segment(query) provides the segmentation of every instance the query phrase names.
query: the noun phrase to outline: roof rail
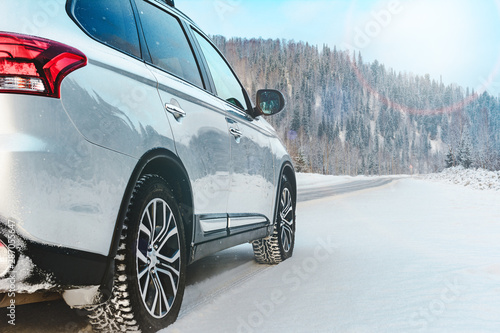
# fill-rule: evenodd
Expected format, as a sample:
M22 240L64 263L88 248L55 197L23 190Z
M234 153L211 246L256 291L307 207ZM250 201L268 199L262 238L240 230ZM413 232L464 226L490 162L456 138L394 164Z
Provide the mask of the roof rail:
M175 7L174 0L163 0L166 4L172 7Z

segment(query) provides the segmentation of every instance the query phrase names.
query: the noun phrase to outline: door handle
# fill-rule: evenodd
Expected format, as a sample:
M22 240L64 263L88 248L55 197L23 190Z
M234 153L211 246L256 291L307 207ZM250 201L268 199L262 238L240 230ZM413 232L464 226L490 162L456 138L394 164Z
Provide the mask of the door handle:
M231 135L232 135L237 139L241 138L243 135L243 133L239 130L234 128L230 128L230 130L229 130Z
M181 108L178 106L171 104L166 104L165 107L167 112L171 113L175 118L177 120L186 116L187 115L185 111Z

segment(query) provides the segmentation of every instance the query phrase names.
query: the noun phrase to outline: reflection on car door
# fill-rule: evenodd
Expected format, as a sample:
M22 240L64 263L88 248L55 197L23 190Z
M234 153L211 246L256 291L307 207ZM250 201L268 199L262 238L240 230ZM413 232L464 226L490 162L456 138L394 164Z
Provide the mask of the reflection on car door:
M259 125L265 121L253 118L244 110L250 107L245 93L240 83L224 59L209 41L197 32L193 31L206 60L217 95L221 99L222 107L227 113L227 120L230 133L232 137L231 142L231 180L228 203L229 225L229 230L231 234L242 232L268 224L272 214L272 210L274 190L273 184L274 170L273 160L269 137L264 134L265 130Z
M195 242L200 242L227 236L227 204L230 179L230 136L228 132L225 113L220 108L220 100L205 91L199 68L180 22L166 11L161 11L144 1L136 1L151 59L151 65L148 66L157 79L160 97L170 122L175 141L176 151L188 172L194 197L194 212L198 219L198 225L196 229Z
M231 105L227 104L228 117L231 121L231 125L239 130L238 137L234 137L231 141L231 180L228 204L229 222L231 232L238 232L247 230L269 222L266 217L271 217L273 213L274 191L273 181L274 177L274 167L269 135L261 125L265 120L254 119L243 111Z

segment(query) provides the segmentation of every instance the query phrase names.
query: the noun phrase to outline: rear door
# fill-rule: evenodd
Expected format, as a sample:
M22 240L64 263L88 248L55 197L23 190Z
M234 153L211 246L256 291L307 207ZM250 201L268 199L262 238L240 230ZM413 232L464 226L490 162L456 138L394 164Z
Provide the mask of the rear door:
M230 181L230 141L225 112L221 109L219 100L205 90L206 85L200 65L196 60L193 50L180 21L169 8L144 0L136 0L136 4L150 56L147 66L158 80L158 91L173 133L177 153L187 170L190 179L194 197L194 210L197 220L195 242L197 243L227 236L227 204Z

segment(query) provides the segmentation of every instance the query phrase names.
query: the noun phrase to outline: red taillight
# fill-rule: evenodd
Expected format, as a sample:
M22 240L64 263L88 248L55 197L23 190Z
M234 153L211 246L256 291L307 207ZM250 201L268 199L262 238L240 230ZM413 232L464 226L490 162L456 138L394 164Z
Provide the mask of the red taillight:
M63 79L73 71L86 65L88 60L83 53L76 49L66 45L50 40L25 35L9 33L0 33L0 92L35 94L58 98L60 97L60 85Z

